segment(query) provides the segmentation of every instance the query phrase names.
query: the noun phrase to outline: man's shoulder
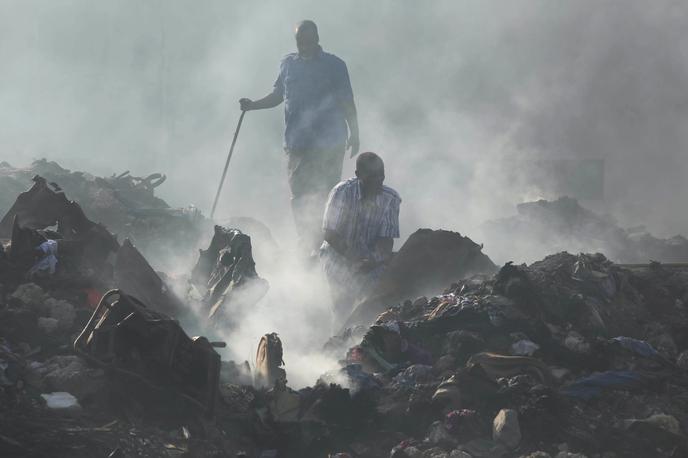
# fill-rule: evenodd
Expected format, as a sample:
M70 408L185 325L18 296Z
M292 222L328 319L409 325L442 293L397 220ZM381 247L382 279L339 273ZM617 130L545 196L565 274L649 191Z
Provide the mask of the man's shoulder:
M389 199L394 201L401 202L401 198L398 192L389 186L383 185L382 188L382 194Z
M281 63L284 64L288 63L294 60L298 57L298 53L288 53L290 54L286 54L281 60Z
M346 66L344 60L333 54L323 51L321 55L323 59L324 59L329 63L339 66Z
M357 178L350 178L341 181L337 184L334 186L333 191L344 192L342 191L354 190L357 185Z

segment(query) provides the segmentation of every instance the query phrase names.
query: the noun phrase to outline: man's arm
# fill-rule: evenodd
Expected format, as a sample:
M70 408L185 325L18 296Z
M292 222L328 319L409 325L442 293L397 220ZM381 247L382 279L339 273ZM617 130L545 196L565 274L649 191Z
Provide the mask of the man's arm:
M359 135L359 131L357 117L357 110L353 98L343 101L343 108L350 135L348 140L347 145L351 150L350 157L354 157L358 154L360 146Z
M379 237L376 242L376 248L378 252L382 255L382 263L387 262L392 256L394 239L391 237Z
M243 111L267 109L274 108L283 102L284 98L284 88L285 74L288 63L285 57L280 64L280 71L274 85L273 91L271 93L260 99L255 101L247 98L243 98L239 100L241 110Z
M324 234L324 238L327 243L339 254L345 258L351 261L356 261L355 256L351 253L347 244L345 241L335 230L325 229Z
M349 131L349 137L347 141L347 147L351 149L351 157L357 156L359 149L359 128L357 118L357 111L354 101L353 92L347 67L344 61L338 59L336 70L334 74L335 88Z
M278 88L274 88L273 92L258 100L253 101L247 98L243 98L239 100L241 110L245 111L266 109L273 108L277 106L283 102L283 97L282 92Z

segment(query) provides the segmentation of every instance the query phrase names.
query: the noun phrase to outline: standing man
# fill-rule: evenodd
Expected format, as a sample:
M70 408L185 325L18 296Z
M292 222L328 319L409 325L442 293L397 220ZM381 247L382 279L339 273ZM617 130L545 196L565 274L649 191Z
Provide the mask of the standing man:
M359 152L359 136L356 109L346 63L334 55L324 52L319 44L318 28L313 21L303 20L296 28L296 43L298 52L286 55L281 62L279 75L271 93L259 100L240 99L241 110L255 110L273 108L285 101L285 123L284 148L288 156L288 172L293 216L302 248L309 255L313 255L323 241L321 227L323 208L329 191L341 178L343 161L346 148L350 148L352 158Z
M321 251L323 267L330 287L334 309L334 320L335 328L342 324L351 312L353 304L373 285L385 268L392 255L393 239L399 237L399 211L401 199L398 193L393 189L383 185L385 177L383 160L373 152L364 152L357 158L355 177L337 184L330 193L325 212L323 227L325 241Z

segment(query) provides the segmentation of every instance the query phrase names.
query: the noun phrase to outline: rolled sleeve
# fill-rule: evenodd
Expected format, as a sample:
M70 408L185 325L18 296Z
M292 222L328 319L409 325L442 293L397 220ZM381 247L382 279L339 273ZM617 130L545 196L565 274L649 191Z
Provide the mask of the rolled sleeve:
M353 101L353 92L347 67L343 61L339 60L336 66L334 78L335 94L343 101Z
M381 222L380 229L378 233L378 237L387 238L399 238L400 234L399 227L399 223L400 199L393 199L388 206L385 211Z
M345 188L338 185L333 188L330 193L328 199L325 209L323 220L323 230L339 231L344 222L346 201Z

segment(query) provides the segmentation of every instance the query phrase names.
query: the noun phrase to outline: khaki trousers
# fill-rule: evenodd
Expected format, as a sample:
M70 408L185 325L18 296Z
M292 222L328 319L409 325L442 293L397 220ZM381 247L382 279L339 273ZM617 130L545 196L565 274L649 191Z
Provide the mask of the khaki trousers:
M329 192L341 180L343 161L345 150L342 146L338 149L326 150L292 151L288 152L288 172L291 195L292 212L301 248L306 256L319 248L323 240L322 223L325 206Z

